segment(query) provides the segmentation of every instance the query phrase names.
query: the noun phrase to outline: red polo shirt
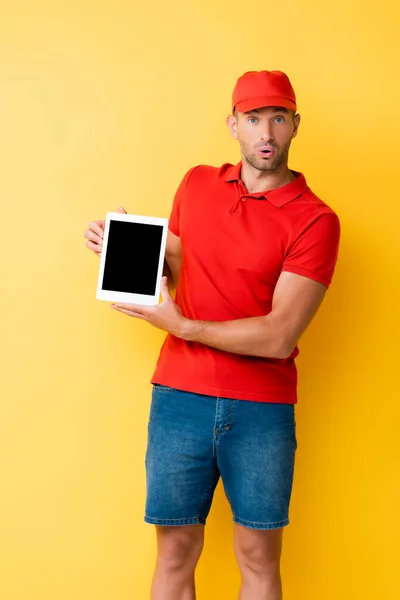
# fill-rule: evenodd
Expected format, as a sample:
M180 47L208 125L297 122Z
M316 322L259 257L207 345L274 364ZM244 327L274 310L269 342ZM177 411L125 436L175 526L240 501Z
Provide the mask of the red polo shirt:
M340 232L339 220L336 214L310 190L303 175L294 171L296 179L289 184L265 192L249 194L240 178L241 168L240 162L236 167L226 163L220 168L201 166L190 169L177 190L169 223L170 230L181 239L183 253L179 283L176 292L176 301L185 317L196 320L223 321L266 315L271 311L275 286L282 271L288 271L316 280L328 287L332 278L337 258ZM186 391L207 395L253 401L291 403L297 403L297 372L295 364L298 348L286 359L265 358L229 353L195 342L189 342L168 334L162 347L152 382Z

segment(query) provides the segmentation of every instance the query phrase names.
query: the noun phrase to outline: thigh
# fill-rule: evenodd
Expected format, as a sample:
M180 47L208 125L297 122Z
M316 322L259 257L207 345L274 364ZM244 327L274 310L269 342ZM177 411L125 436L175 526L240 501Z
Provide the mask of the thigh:
M150 523L167 526L204 524L209 511L214 491L219 478L219 474L213 452L213 440L215 405L215 400L211 397L186 392L163 386L155 385L153 390L148 429L148 443L146 455L146 483L147 491L145 520Z
M251 563L262 565L263 569L270 564L274 565L279 564L282 549L283 529L258 530L242 526L236 523L234 525L234 546L237 559L240 565Z
M175 559L181 562L194 557L197 561L201 553L204 543L204 525L200 524L191 524L193 525L173 526L156 526L157 544L159 556L169 559Z
M261 530L276 529L283 527L289 523L289 508L294 472L295 452L297 448L294 405L284 404L241 401L233 401L235 406L231 410L231 424L218 445L217 459L226 494L231 505L235 522L247 527Z

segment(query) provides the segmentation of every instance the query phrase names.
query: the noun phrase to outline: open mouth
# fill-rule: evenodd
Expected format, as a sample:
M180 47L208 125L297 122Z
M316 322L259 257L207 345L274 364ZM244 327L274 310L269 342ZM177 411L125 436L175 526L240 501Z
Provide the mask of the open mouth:
M257 150L259 154L260 155L264 157L269 157L275 154L274 149L268 148L260 148Z

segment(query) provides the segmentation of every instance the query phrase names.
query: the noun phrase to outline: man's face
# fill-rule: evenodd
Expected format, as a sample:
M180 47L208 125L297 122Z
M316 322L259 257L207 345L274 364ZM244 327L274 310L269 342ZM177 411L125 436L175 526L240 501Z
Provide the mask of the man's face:
M278 107L266 107L243 113L235 112L235 117L228 117L227 122L232 136L239 141L243 161L247 162L257 170L266 172L277 170L282 164L286 164L291 141L297 134L300 119L300 115L293 115L293 112L287 109Z

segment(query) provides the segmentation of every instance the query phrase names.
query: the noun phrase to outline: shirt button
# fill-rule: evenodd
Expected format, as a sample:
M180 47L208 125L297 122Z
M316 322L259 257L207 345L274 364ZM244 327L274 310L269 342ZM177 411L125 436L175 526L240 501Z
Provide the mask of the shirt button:
M247 201L247 198L242 198L242 201L245 202Z

